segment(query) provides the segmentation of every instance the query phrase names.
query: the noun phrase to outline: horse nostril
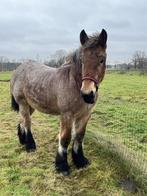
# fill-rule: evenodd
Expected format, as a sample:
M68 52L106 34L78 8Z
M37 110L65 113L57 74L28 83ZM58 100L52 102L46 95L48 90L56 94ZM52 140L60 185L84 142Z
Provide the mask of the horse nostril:
M92 96L94 96L94 92L92 90L89 95Z
M81 96L84 97L84 96L94 98L94 92L92 90L89 94L85 93L84 94L81 90Z

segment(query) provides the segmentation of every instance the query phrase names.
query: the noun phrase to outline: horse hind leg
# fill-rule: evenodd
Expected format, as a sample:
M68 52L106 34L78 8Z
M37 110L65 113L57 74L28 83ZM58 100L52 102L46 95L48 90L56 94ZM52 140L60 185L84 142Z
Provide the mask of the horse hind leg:
M25 145L26 143L26 134L24 126L22 124L18 124L17 127L18 132L18 136L20 144ZM34 111L34 110L31 106L30 108L30 115L32 115Z
M25 145L26 135L25 130L23 126L20 125L22 124L18 124L17 128L18 132L18 136L20 144Z
M24 102L20 104L19 105L19 112L22 117L22 123L18 125L18 134L19 140L21 144L25 145L27 153L28 152L30 152L35 150L36 148L35 140L34 140L31 130L31 114L33 113L33 109L31 108L30 110L30 106L25 102Z

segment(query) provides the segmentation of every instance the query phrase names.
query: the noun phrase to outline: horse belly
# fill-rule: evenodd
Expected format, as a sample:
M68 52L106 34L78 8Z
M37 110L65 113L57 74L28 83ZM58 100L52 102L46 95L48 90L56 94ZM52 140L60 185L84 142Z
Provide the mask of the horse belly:
M31 99L27 97L27 101L29 105L33 108L38 110L39 111L43 113L49 114L58 115L60 114L59 109L57 106L58 105L48 103L47 105L45 102L39 101L32 99Z

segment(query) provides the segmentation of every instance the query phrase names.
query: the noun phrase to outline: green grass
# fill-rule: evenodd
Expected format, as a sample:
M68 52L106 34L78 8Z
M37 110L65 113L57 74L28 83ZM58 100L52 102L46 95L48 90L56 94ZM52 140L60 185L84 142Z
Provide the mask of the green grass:
M6 72L0 72L0 81L10 80L12 74L13 73L8 71Z
M147 148L145 140L147 136L147 80L147 76L134 75L126 74L121 75L119 74L107 74L105 79L101 87L100 92L100 98L93 113L94 114L91 120L91 125L95 126L95 122L99 122L98 123L102 132L110 133L109 135L120 137L124 139L129 148L131 142L131 147L135 150L140 150L141 147L143 152L145 152L147 158ZM133 146L134 143L134 147Z
M126 178L128 176L132 176L129 166L123 162L117 153L112 152L95 139L96 134L98 137L102 134L108 135L113 138L119 138L122 143L130 149L140 152L146 153L146 144L144 139L142 143L141 140L146 137L147 124L146 126L146 114L147 85L147 79L145 76L133 75L107 74L105 79L100 89L100 94L99 101L94 109L92 117L89 123L85 141L85 154L91 161L91 165L85 169L77 170L72 163L70 156L71 152L71 146L69 150L69 161L72 171L71 176L67 177L63 177L55 172L53 163L57 147L57 138L59 127L59 119L55 116L50 116L36 112L33 115L33 131L37 144L37 151L34 153L27 154L22 146L19 145L16 131L16 127L19 118L17 114L10 110L10 106L9 83L3 82L0 83L0 154L0 195L21 195L25 196L34 195L42 195L57 196L61 195L94 196L109 195L111 196L146 195L145 190L145 183L143 187L138 181L138 193L134 194L123 190L119 185L119 181ZM4 78L10 78L10 74L4 74ZM3 75L1 72L0 77Z

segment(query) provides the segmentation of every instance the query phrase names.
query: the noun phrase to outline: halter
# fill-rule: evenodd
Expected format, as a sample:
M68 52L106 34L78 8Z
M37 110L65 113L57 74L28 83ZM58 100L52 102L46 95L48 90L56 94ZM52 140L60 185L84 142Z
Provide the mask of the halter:
M87 80L93 81L97 87L98 85L98 80L91 76L87 75L88 76L84 76L82 79L82 81Z
M84 76L82 79L82 81L87 80L93 81L95 83L96 87L96 93L98 90L98 82L99 84L98 80L91 76L87 75L88 76Z
M82 82L85 80L89 80L94 82L96 86L96 89L98 89L98 85L99 81L89 74L86 74L86 75L82 77ZM83 65L84 65L82 62L80 63ZM80 59L81 61L81 58Z

